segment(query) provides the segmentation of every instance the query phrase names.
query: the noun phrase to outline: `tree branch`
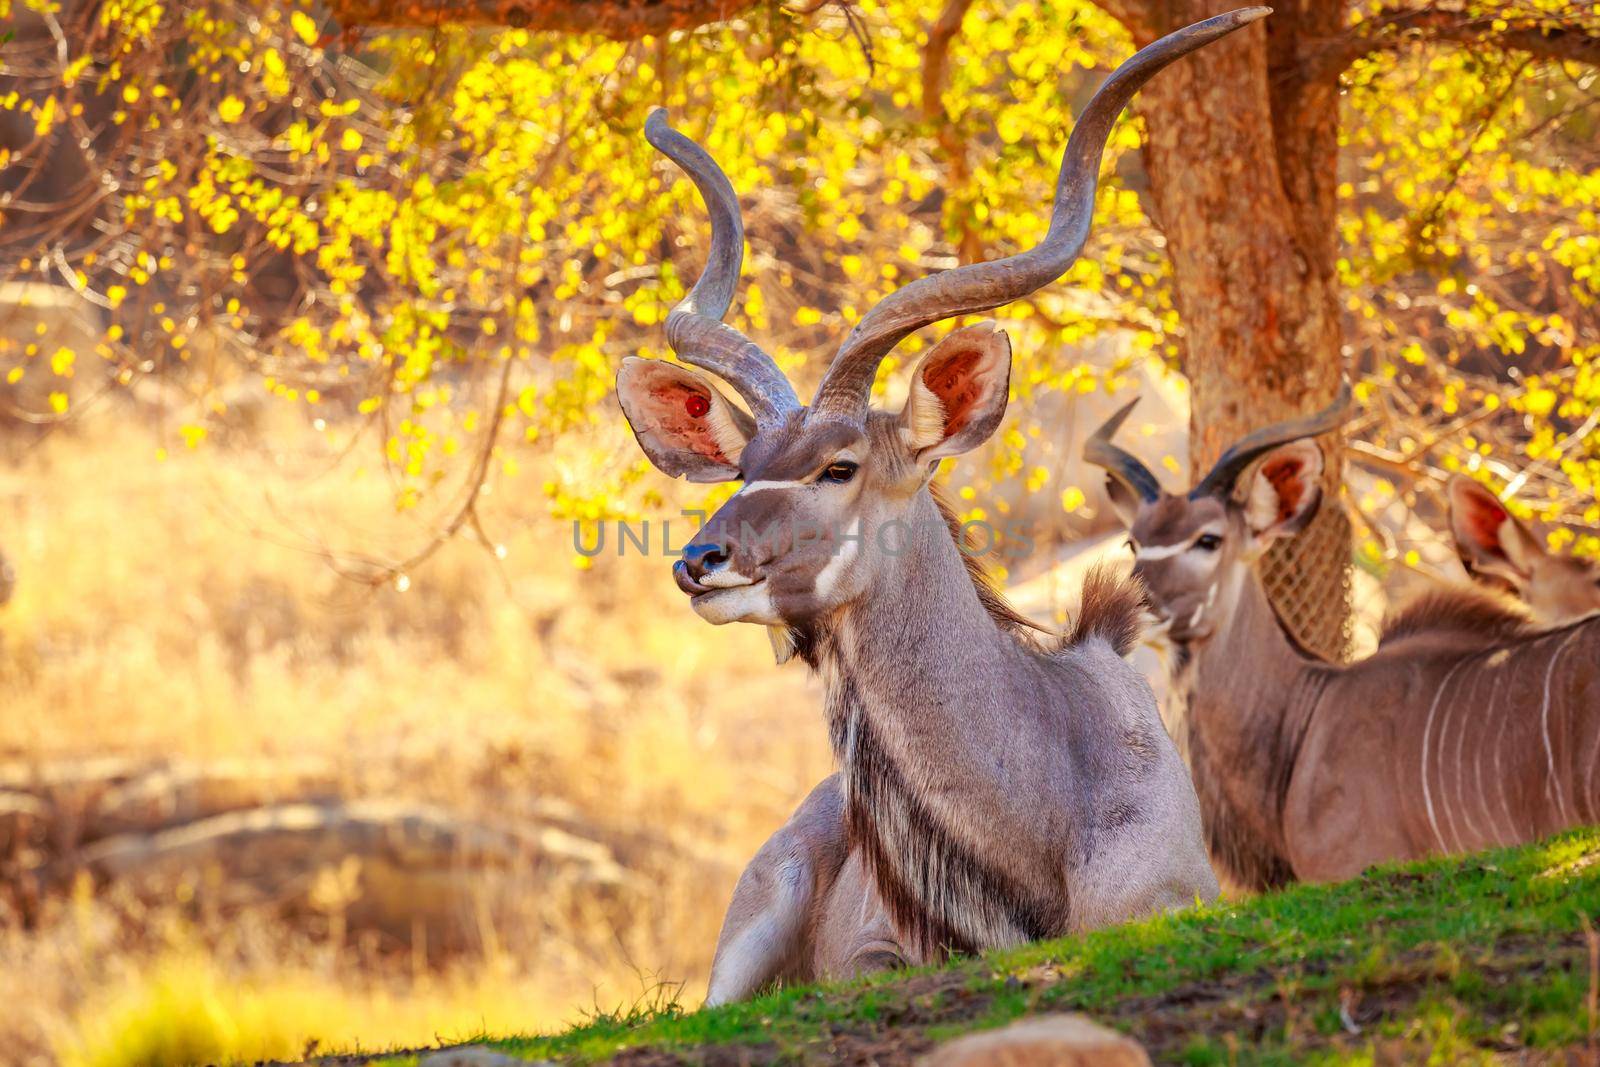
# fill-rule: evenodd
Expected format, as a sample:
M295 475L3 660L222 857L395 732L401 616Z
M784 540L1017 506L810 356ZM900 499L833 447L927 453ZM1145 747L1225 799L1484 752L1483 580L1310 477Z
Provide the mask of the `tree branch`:
M569 33L592 33L619 40L630 40L725 20L768 0L331 0L330 9L335 19L348 32L364 27L434 28L441 25L500 26Z
M966 184L969 174L966 143L953 122L942 100L950 44L959 31L973 0L948 0L937 20L930 27L925 48L921 87L923 118L930 124L947 164L948 195ZM982 259L982 245L967 216L962 216L958 247L960 261L971 263Z
M1390 9L1362 22L1335 40L1308 44L1300 75L1311 81L1334 80L1356 60L1380 52L1397 50L1418 43L1442 42L1466 47L1525 52L1539 59L1574 62L1600 68L1600 18L1581 15L1577 6L1561 16L1508 18L1490 11L1481 13L1432 5L1414 9Z

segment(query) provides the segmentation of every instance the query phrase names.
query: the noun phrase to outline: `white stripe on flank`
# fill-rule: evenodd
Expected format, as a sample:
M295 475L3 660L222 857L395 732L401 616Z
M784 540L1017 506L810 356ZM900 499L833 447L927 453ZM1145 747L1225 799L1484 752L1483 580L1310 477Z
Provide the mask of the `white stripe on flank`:
M1441 833L1428 781L1428 763L1431 731L1434 717L1445 690L1453 676L1470 661L1463 658L1451 668L1442 680L1427 717L1422 744L1421 767L1422 787L1427 814L1441 852L1448 850Z
M1543 690L1543 699L1541 711L1541 729L1547 760L1548 777L1546 791L1547 795L1553 790L1555 794L1559 814L1564 821L1568 820L1565 798L1556 769L1552 742L1549 727L1549 714L1552 679L1556 663L1573 639L1582 633L1582 629L1575 629L1571 635L1554 650L1547 670Z
M1509 779L1502 773L1501 754L1504 749L1503 743L1507 726L1512 720L1517 707L1514 699L1510 714L1501 714L1500 719L1500 728L1493 748L1495 756L1494 763L1494 780L1497 782L1502 811L1506 817L1507 836L1502 839L1501 844L1511 844L1517 840L1517 824L1510 808L1507 788Z
M1464 744L1469 726L1473 724L1478 712L1476 701L1482 680L1482 672L1475 672L1472 677L1472 684L1465 700L1459 701L1457 706L1462 712L1463 721L1458 732L1455 761L1456 785L1455 793L1456 799L1455 812L1449 812L1452 832L1457 838L1457 849L1474 849L1486 847L1481 834L1471 815L1465 790L1465 778L1463 762ZM1466 831L1471 837L1463 841L1455 818L1456 814L1460 816ZM1441 752L1444 744L1444 736L1441 732Z
M1501 839L1492 813L1484 786L1482 771L1482 757L1487 746L1481 743L1481 738L1479 743L1474 745L1474 771L1475 783L1474 790L1477 794L1490 835L1486 847L1499 844ZM1497 670L1494 675L1488 702L1484 712L1484 720L1486 724L1493 721L1494 708L1498 700L1505 672Z
M1597 807L1597 798L1592 785L1597 762L1600 762L1600 729L1597 729L1595 744L1591 753L1585 773L1584 794L1590 806L1590 811L1586 821L1593 822L1600 817L1600 807Z

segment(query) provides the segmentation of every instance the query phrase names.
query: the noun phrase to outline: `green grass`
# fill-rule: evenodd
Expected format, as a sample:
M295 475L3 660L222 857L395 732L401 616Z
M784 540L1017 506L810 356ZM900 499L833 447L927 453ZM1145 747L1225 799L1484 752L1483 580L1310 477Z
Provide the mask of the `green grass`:
M629 1063L686 1061L739 1062L907 1062L942 1039L1038 1012L1078 1010L1140 1038L1157 1062L1208 1064L1477 1062L1530 1049L1554 1059L1593 1041L1595 985L1587 926L1600 923L1600 829L1575 831L1523 848L1372 871L1360 879L1334 886L1298 887L1261 897L955 962L948 967L877 975L845 986L791 988L742 1004L684 1014L671 998L594 1019L587 1025L553 1036L484 1038L482 1042L518 1057L600 1061L632 1048Z

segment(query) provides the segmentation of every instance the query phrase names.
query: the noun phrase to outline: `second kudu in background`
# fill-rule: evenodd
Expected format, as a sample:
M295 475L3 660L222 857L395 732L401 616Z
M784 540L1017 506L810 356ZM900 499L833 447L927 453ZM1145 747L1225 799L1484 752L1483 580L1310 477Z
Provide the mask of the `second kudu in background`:
M1132 403L1103 426L1086 446L1086 457L1108 469L1112 499L1129 526L1139 575L1172 646L1172 698L1186 703L1172 714L1200 796L1212 860L1228 879L1257 890L1297 879L1328 881L1352 877L1373 864L1524 842L1600 818L1600 619L1544 631L1501 602L1467 585L1422 596L1389 621L1376 653L1351 665L1325 662L1298 647L1275 615L1252 563L1272 540L1298 533L1320 507L1324 456L1314 438L1340 426L1350 401L1347 388L1333 406L1315 416L1267 427L1234 444L1191 492L1167 494L1144 463L1110 442Z
M652 115L646 135L694 179L713 216L712 243L705 272L667 320L668 339L680 357L725 379L750 406L747 415L701 375L661 361L629 360L618 377L618 396L642 449L667 474L745 483L686 548L675 575L697 613L712 623L751 622L771 628L780 661L797 654L825 680L827 725L840 766L760 852L737 885L714 959L708 1002L741 998L777 981L833 976L1063 934L1214 898L1218 888L1202 846L1197 798L1143 679L1121 658L1138 636L1139 591L1103 573L1088 580L1076 629L1064 640L1037 634L987 585L930 486L941 459L977 447L998 427L1007 402L1011 352L1006 334L984 324L954 331L916 365L906 405L898 413L869 409L874 373L896 343L924 326L1016 301L1062 276L1088 235L1101 156L1114 120L1142 83L1172 61L1265 15L1258 7L1200 22L1144 48L1112 74L1079 117L1066 148L1047 235L1037 247L1006 259L964 266L914 281L870 310L843 342L808 407L766 353L721 320L733 296L743 248L738 202L724 174L700 148Z
M1514 595L1526 606L1533 622L1543 628L1559 627L1600 614L1600 564L1551 551L1545 541L1514 516L1491 490L1464 475L1455 475L1448 484L1451 529L1459 555L1468 573L1481 584Z

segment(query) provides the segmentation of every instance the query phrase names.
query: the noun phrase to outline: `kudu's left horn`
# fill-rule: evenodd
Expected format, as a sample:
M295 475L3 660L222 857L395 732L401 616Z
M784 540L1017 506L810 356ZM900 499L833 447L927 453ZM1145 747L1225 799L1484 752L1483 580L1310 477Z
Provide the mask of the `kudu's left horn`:
M667 125L665 109L656 109L646 118L645 138L692 178L711 216L712 238L705 269L685 297L669 313L665 326L668 343L682 360L718 375L729 383L747 403L759 426L775 423L802 406L792 387L770 355L734 328L721 321L732 301L741 269L744 240L741 211L730 181L709 154L686 136Z
M864 419L878 365L900 340L927 325L961 315L991 310L1030 294L1059 278L1077 257L1089 233L1101 156L1115 120L1132 97L1152 76L1177 59L1271 13L1268 7L1249 7L1201 21L1166 36L1138 51L1103 83L1074 126L1062 160L1048 232L1036 247L1000 260L961 266L912 281L874 306L847 336L820 384L808 416L858 422Z
M1136 397L1116 412L1086 440L1083 451L1085 461L1102 467L1128 484L1145 503L1155 502L1161 495L1160 485L1153 473L1135 456L1113 443L1112 439L1140 398Z
M1279 422L1248 434L1225 451L1206 475L1189 493L1191 500L1205 495L1226 496L1232 493L1237 479L1253 461L1271 450L1294 440L1322 435L1335 429L1347 421L1352 411L1350 385L1345 379L1332 403L1322 410L1311 416Z

